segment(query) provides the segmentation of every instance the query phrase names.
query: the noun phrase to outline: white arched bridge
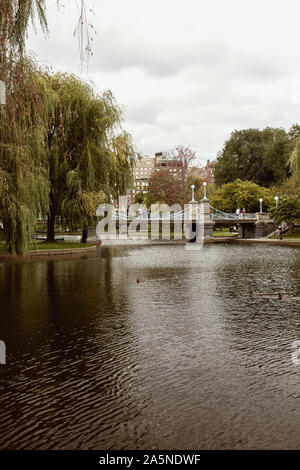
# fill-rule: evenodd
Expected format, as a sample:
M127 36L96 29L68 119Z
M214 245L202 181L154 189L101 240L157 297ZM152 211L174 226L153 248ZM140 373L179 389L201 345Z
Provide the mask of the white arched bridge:
M239 214L235 213L227 213L219 210L211 206L210 207L210 218L216 223L236 223L243 223L243 221L247 223L249 223L257 220L258 218L258 214L256 213L243 213Z
M161 205L160 208L154 211L147 211L143 206L137 205L131 206L128 211L127 208L114 209L110 216L118 223L129 223L134 220L137 223L164 223L202 224L204 227L205 238L213 238L213 229L215 225L233 225L237 226L239 238L260 238L268 235L276 229L275 225L267 213L258 212L256 213L227 213L219 210L211 206L208 199L203 199L200 204L193 200L182 209L177 204L177 211L174 207L169 208L165 205Z
M138 209L132 214L128 213L127 211L115 209L112 214L112 219L117 220L128 221L132 220L149 221L175 221L188 220L190 217L190 205L186 205L185 209L175 212L171 210L163 210L151 212L144 209ZM243 221L247 223L255 221L259 218L256 213L244 213L240 214L234 213L227 213L210 206L210 219L216 223L243 223ZM201 204L197 204L196 212L201 208Z

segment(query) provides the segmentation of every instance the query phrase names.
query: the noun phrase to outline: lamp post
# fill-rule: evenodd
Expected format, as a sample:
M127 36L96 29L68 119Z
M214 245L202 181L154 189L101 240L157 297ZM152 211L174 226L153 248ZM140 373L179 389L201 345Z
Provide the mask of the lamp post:
M192 183L191 187L192 191L192 201L190 202L195 202L194 195L195 184L194 186Z
M259 199L260 205L260 213L262 213L262 205L263 199L261 198Z
M278 200L279 200L278 196L275 196L274 199L275 199L276 207L278 207Z
M206 199L207 198L206 195L207 182L204 181L203 184L204 191L204 195L203 199Z

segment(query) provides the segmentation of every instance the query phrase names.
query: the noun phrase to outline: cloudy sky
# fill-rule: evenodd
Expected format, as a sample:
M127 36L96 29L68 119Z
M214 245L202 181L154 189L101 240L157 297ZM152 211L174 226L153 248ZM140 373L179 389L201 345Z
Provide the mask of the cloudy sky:
M179 144L193 147L201 161L214 158L234 129L271 126L289 128L293 123L300 122L300 57L299 32L300 4L298 0L279 1L275 0L184 0L86 0L86 6L95 12L89 12L89 20L97 34L91 34L93 52L87 73L80 75L93 81L98 92L110 89L124 109L124 128L132 134L137 149L143 153L149 155L172 148ZM63 5L58 11L56 0L47 0L50 36L46 41L41 33L30 31L28 41L28 49L34 53L41 64L52 65L57 72L62 70L80 74L78 43L73 34L78 18L77 0L60 0Z

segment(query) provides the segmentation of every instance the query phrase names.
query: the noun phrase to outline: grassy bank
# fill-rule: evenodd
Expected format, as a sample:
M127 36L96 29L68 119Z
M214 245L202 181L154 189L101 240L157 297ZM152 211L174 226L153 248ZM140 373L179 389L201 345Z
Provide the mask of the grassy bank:
M37 242L39 243L32 244L30 249L33 250L56 250L84 248L92 247L94 245L92 244L87 243L71 242L57 242L53 243L41 242Z
M284 234L283 235L283 239L286 240L296 240L300 241L300 230L298 229L292 233L288 232ZM278 236L277 238L279 238Z
M234 234L233 230L230 234L229 228L223 228L222 226L222 230L214 230L213 232L213 236L216 237L227 237L232 236L234 237L238 235L238 232L235 232Z
M300 229L297 229L292 232L292 233L289 231L283 234L283 238L281 239L288 241L300 241ZM273 237L271 238L273 239L279 239L279 234Z

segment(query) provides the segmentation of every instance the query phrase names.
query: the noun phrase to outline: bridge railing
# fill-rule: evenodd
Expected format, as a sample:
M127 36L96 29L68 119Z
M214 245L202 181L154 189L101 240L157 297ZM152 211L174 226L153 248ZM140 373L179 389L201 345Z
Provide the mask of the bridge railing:
M256 220L258 216L254 213L243 213L239 214L235 213L226 213L215 208L211 206L211 211L212 211L210 216L212 220L216 221L219 220L236 220L237 222L240 220Z
M175 213L174 212L166 213L167 214L161 213L156 212L151 214L150 212L142 210L134 217L124 212L116 210L112 212L112 220L118 220L129 221L133 219L137 221L155 221L172 220L177 221L184 220L186 214L189 209L185 209Z
M144 210L141 210L134 218L137 221L157 221L170 220L177 221L184 220L186 215L188 214L188 208L185 209L176 213L171 212L169 213L151 213ZM210 217L213 221L224 220L232 221L247 220L257 220L257 214L253 213L243 213L239 214L233 213L226 213L215 208L211 206L210 208L211 212ZM112 214L112 218L115 220L131 221L133 217L125 212L121 211L120 212L116 209Z

